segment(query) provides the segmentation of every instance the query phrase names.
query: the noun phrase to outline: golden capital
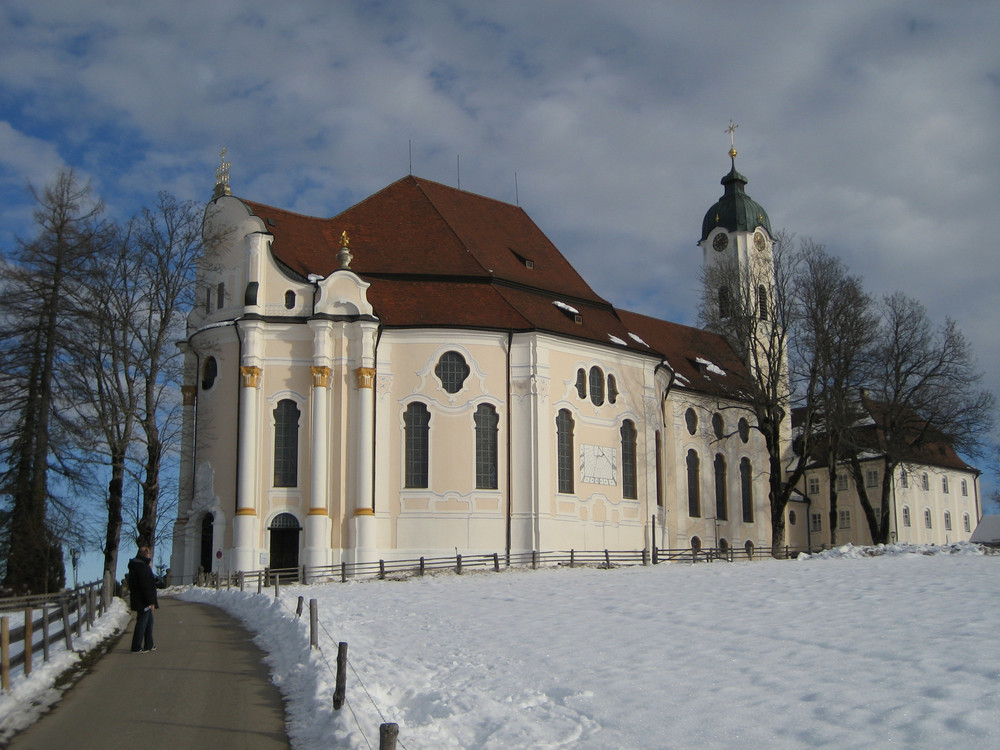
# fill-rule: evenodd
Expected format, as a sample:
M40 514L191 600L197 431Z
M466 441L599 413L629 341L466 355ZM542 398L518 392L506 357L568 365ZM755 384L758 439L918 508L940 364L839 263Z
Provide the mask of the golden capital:
M239 508L236 513L237 516L256 516L256 510L253 508Z
M196 400L197 386L191 385L185 385L181 387L183 403L184 406L193 406Z
M375 516L375 510L369 507L363 507L355 510L354 515L355 517L364 516Z
M240 370L243 387L250 388L259 388L262 371L260 367L256 366L241 366Z
M357 382L357 387L360 389L365 388L372 389L373 387L375 376L375 368L359 367L355 371Z
M324 507L311 507L308 511L307 515L312 516L327 516L329 511Z
M331 372L331 368L324 366L312 366L311 371L314 387L320 388L324 388L329 386Z

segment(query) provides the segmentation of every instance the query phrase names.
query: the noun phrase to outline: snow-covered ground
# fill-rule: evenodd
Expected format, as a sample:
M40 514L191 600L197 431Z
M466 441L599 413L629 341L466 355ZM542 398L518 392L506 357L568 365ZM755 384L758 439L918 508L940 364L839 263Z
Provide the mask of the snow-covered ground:
M182 598L216 604L245 621L268 656L273 677L288 701L289 733L295 747L378 747L378 725L391 721L400 725L399 744L408 750L458 748L792 748L1000 748L1000 556L984 556L971 544L941 549L888 547L873 557L870 550L848 547L806 559L728 564L670 564L614 570L568 569L430 576L420 579L284 587L278 601L269 593L190 589ZM348 704L336 714L331 707L338 640L349 643ZM297 620L294 609L299 595L317 599L322 627L319 651L308 648L308 610Z
M73 638L74 651L67 651L62 640L50 643L50 661L43 662L40 654L34 656L32 675L25 677L22 668L11 670L11 691L0 696L0 744L35 721L60 698L62 690L54 687L58 678L77 664L86 653L96 648L105 640L125 628L129 621L130 613L123 599L113 599L108 609L89 631L84 629L81 636Z

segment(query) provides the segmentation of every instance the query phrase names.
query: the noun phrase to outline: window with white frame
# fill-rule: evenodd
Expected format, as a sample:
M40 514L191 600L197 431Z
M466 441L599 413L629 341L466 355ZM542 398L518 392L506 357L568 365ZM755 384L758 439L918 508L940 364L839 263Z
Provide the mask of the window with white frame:
M965 479L961 479L961 493L963 497L968 496L968 481Z
M822 531L822 513L810 513L810 530L813 532L818 532Z
M838 473L836 479L836 488L838 492L843 492L848 490L848 475L845 473Z
M921 478L922 489L925 491L929 491L930 489L929 477L927 473L923 472Z
M942 476L942 491L945 495L949 493L949 480L947 476Z
M808 493L811 495L815 495L819 494L820 490L820 481L818 476L812 476L808 478Z
M865 483L866 487L877 487L879 484L879 474L878 469L870 469L865 471Z
M903 527L911 527L911 515L909 506L904 505L902 511Z
M969 513L963 513L963 525L965 533L971 533L971 521Z
M908 477L908 473L905 467L901 469L900 478L900 483L902 488L908 488L909 484Z
M930 508L924 508L924 523L926 529L932 529L932 516Z
M945 530L950 532L952 529L952 519L950 510L945 510L944 514L944 518Z
M851 514L849 509L840 509L838 512L838 529L846 530L851 528Z

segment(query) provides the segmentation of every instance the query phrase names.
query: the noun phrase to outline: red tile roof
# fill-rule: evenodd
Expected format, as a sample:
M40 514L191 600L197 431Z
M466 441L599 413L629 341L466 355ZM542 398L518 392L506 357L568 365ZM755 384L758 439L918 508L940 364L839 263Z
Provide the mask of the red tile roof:
M391 327L452 327L523 331L544 331L667 359L679 376L676 386L723 395L736 393L743 369L724 339L701 330L618 310L597 295L522 208L408 175L330 219L310 217L244 200L249 209L263 220L274 237L271 250L278 261L303 279L310 274L326 276L335 270L342 231L350 237L351 269L371 284L367 295L383 325ZM725 375L697 362L698 358L716 365Z

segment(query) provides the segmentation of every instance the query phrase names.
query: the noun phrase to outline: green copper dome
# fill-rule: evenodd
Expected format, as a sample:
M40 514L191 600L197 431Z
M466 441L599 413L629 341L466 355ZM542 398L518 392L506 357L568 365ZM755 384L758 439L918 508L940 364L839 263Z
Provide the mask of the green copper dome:
M769 218L763 207L747 195L744 188L749 180L737 171L733 162L732 170L720 181L724 188L724 195L711 208L706 214L703 221L702 242L718 226L730 231L752 231L761 225L768 233L772 234Z

